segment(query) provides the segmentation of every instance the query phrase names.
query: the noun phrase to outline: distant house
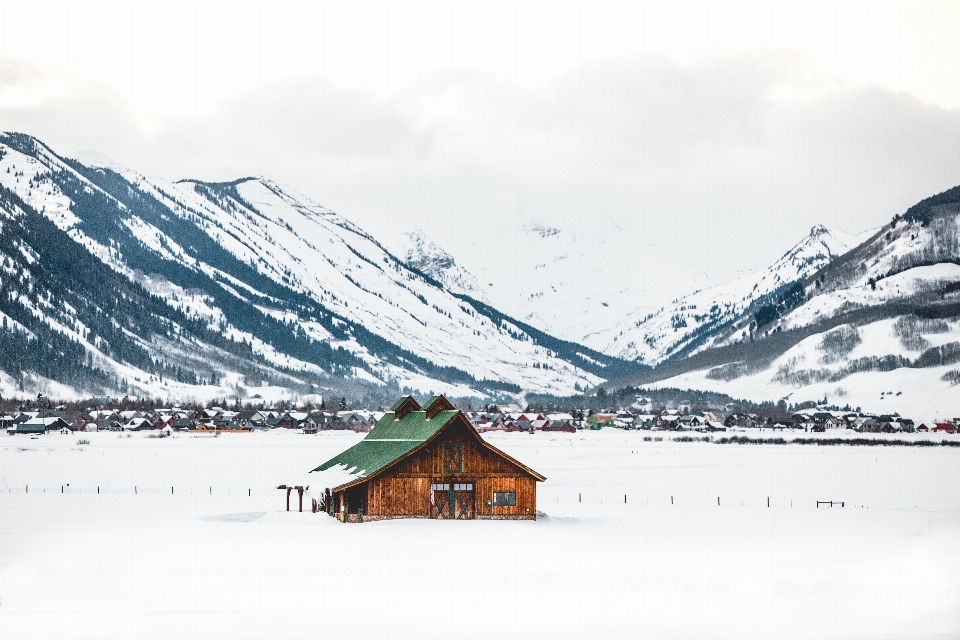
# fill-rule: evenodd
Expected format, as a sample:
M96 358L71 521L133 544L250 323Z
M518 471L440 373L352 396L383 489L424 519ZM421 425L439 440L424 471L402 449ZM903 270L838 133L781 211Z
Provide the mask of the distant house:
M220 428L221 431L233 433L247 433L253 431L253 425L248 421L244 422L234 419L221 427Z
M676 430L679 424L679 415L670 415L668 414L659 416L658 421L658 426L664 430Z
M42 418L36 417L7 428L8 435L33 434L42 434L65 429L72 430L70 425L66 421L59 417L48 417Z
M930 429L926 424L922 423L920 425L916 427L916 432L919 432L926 433L930 431Z
M650 414L635 415L634 422L636 427L642 429L651 429L656 422L657 416Z
M504 453L481 438L463 413L455 409L442 395L432 397L423 408L410 396L401 397L362 441L314 469L320 475L319 482L330 483L323 502L329 514L345 522L399 518L474 519L536 519L536 484L546 478Z
M38 419L35 423L34 421L23 422L7 429L7 433L10 435L29 434L42 434L46 433L46 425Z
M262 413L257 410L245 410L239 412L236 417L237 420L241 422L251 422L256 425L264 423L265 419Z
M841 418L831 416L823 421L825 429L845 429L847 426L846 421Z
M191 430L195 428L193 420L186 418L179 418L181 419L174 420L172 424L170 425L174 431L182 431Z
M139 431L154 430L154 424L146 418L134 418L122 426L125 431Z
M577 430L573 423L572 419L563 419L559 420L550 421L546 426L542 427L542 430L548 432L559 432L576 433Z
M950 423L936 423L933 429L933 431L937 432L956 433L956 428L954 424Z

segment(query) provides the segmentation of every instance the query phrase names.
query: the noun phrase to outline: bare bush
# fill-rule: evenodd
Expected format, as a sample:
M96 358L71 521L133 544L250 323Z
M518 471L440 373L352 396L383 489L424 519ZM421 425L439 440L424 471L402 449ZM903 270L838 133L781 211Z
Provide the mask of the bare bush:
M825 369L808 369L793 371L787 365L781 366L773 378L774 381L799 387L819 382L837 382L855 373L871 371L889 371L899 368L915 366L911 360L898 355L887 355L882 357L875 356L859 358L850 362L845 366L836 371Z
M818 347L824 354L820 361L826 364L836 362L850 353L862 340L856 327L852 325L842 325L824 334Z
M941 379L948 382L952 385L956 385L960 384L960 370L955 369L947 372L941 377Z
M960 362L960 342L951 342L941 346L928 349L921 354L919 358L915 361L914 366L919 367L929 367L947 365Z
M88 445L90 444L90 440L86 439L79 439L76 444L79 445Z
M930 348L931 343L922 336L926 334L935 334L948 332L950 328L948 323L942 320L921 318L914 315L908 315L898 318L894 325L893 332L900 340L901 345L907 350L922 351Z
M728 363L711 369L706 375L707 378L715 380L730 381L742 377L755 374L763 370L767 366L766 362L753 363L740 361L742 362L738 362Z

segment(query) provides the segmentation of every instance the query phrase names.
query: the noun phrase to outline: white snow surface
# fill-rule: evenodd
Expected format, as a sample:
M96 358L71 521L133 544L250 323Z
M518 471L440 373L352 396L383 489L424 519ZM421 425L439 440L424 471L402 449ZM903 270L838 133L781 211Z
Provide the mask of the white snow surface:
M297 513L297 492L291 494L292 513L284 511L285 494L277 485L309 485L304 508L323 490L307 472L363 437L346 431L309 436L287 431L202 437L145 438L142 434L84 433L90 444L78 445L76 436L0 437L0 513L0 590L3 637L35 639L192 638L450 638L510 638L919 639L954 637L960 626L960 547L955 543L960 526L960 448L770 446L642 441L648 432L603 431L572 434L488 434L490 442L549 478L537 488L540 517L536 522L403 520L344 525L323 514ZM816 500L843 500L844 506L816 508Z

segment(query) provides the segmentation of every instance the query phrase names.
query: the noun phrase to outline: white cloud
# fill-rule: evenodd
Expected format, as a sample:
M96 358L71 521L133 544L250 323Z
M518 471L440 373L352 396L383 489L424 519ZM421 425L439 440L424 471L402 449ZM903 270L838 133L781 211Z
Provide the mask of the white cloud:
M218 180L260 173L293 185L379 234L418 224L453 252L462 233L489 233L492 238L518 216L559 226L580 227L601 215L646 243L680 242L687 260L700 244L730 246L728 260L709 269L718 279L771 262L817 222L854 232L881 223L921 198L960 182L960 111L927 105L909 94L848 84L816 58L802 52L767 48L753 53L708 56L683 64L661 55L622 56L570 68L543 83L520 83L484 67L436 69L416 74L385 95L358 86L344 86L308 73L263 80L224 95L215 105L191 113L146 113L113 83L74 78L59 95L41 97L36 104L0 107L3 127L35 134L65 153L90 147L148 174ZM2 91L33 86L28 64L3 60Z

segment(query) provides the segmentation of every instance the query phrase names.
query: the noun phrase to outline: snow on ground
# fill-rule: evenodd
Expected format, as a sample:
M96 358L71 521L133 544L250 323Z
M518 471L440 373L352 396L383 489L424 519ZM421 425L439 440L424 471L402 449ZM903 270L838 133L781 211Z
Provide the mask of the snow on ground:
M606 430L573 434L489 434L489 441L547 476L538 493L539 509L549 515L534 522L447 522L412 520L343 525L322 514L284 512L280 484L312 481L306 471L359 440L360 434L327 432L312 436L283 432L157 439L108 433L0 438L0 597L4 638L493 638L952 638L960 629L960 492L960 450L954 448L757 446L673 442L668 434ZM815 500L845 500L845 508L815 508Z

